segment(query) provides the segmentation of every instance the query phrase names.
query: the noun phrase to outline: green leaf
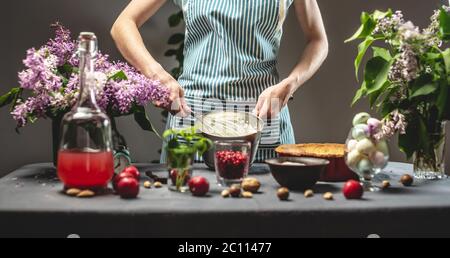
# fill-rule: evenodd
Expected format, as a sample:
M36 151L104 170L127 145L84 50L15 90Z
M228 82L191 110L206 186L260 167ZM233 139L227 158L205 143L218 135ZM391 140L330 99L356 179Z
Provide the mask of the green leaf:
M30 114L27 119L29 119L27 120L31 123L36 123L34 122L38 121L38 117L34 114Z
M386 17L391 16L393 15L391 14L393 14L391 9L389 9L385 12L384 12L377 10L374 12L372 16L375 21L377 21Z
M438 109L439 113L439 116L440 120L450 120L450 88L448 84L446 83L441 83L438 97L436 101L436 105Z
M441 54L445 64L445 68L447 76L447 77L450 76L450 50L449 48L447 49L446 50L441 52ZM449 85L450 83L449 79L448 81L447 79L448 83Z
M382 117L385 117L398 108L398 106L387 99L385 99L382 103L379 110Z
M197 153L201 155L208 150L212 146L212 142L208 139L199 134L196 127L189 127L181 129L172 129L166 130L163 134L163 138L167 141L169 139L167 149L171 152L172 158L177 159L177 156L189 154L193 154Z
M378 56L371 59L368 62L365 69L364 79L368 91L367 94L369 95L376 92L381 89L388 79L390 68L392 64L392 60L390 63L383 58Z
M359 71L360 65L367 51L367 50L373 43L375 41L373 37L367 37L358 47L358 54L355 60L354 67L355 65L356 79L359 80Z
M416 98L416 97L429 95L437 91L438 87L439 86L435 83L428 83L415 90L410 97L410 99Z
M441 8L439 17L439 21L440 35L442 39L446 41L450 40L450 13L448 13L445 9Z
M433 76L430 74L423 74L413 81L413 82L409 88L410 88L410 96L412 96L416 91L420 90L425 86L433 83Z
M133 111L134 111L134 119L143 130L155 133L158 137L160 137L157 131L152 124L148 116L147 115L145 108L141 106L136 106Z
M351 105L354 106L360 99L366 95L367 91L365 84L364 82L363 85L361 87L356 93L354 97Z
M202 155L211 148L213 144L212 144L211 140L210 140L206 138L200 138L194 143L194 147L197 151L199 155Z
M2 96L0 96L0 108L10 104L17 100L18 96L21 92L21 88L17 87L16 88L12 88L9 92Z
M59 69L57 69L59 73L65 77L70 77L71 75L74 71L74 67L72 65L65 63L67 64L65 64L61 66L57 68Z
M424 120L421 116L417 115L413 115L407 125L406 130L406 134L399 135L399 142L400 150L406 154L408 159L412 158L413 155L416 151L429 149L430 145L429 135L426 124Z
M345 43L346 43L359 39L365 38L372 34L372 33L376 26L376 22L375 21L371 16L371 15L365 12L363 12L361 16L361 25L360 27L354 35L345 41Z
M163 139L166 139L170 137L174 134L175 134L175 131L173 129L169 129L165 131L164 132L162 136Z
M369 102L370 108L373 108L380 97L384 92L390 85L390 82L388 81L386 81L384 85L377 91L372 93L369 97Z
M165 54L166 57L175 56L177 55L177 50L175 49L170 49L166 51Z
M173 45L179 44L183 42L185 38L184 34L178 33L177 33L173 35L169 38L168 43L168 44Z
M21 97L24 89L23 88L19 88L18 92L15 95L15 97L11 103L10 110L10 112L12 112L16 106L17 104L17 103Z
M426 53L425 56L426 60L429 61L435 61L439 59L442 59L442 54L441 52L439 53Z
M450 48L447 48L447 49L441 52L443 58L445 63L447 72L450 74Z
M170 16L169 19L169 25L170 27L174 27L178 26L181 22L183 18L183 12L181 11L177 13Z
M175 138L171 138L168 143L167 148L172 149L178 148L180 145L177 139L174 137Z
M120 71L115 74L109 77L108 80L118 81L127 80L128 80L128 78L124 71Z
M390 62L392 59L393 58L391 54L388 49L377 47L372 47L373 53L374 53L374 57L381 57L387 61Z

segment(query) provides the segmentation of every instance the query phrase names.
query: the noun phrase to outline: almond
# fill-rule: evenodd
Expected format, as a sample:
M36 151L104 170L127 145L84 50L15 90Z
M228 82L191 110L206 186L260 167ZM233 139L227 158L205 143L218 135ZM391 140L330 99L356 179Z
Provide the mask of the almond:
M222 197L225 198L229 198L230 196L230 191L226 189L227 190L223 190L221 194Z
M69 188L66 192L67 195L72 196L77 196L81 191L80 189L72 188L70 190Z
M93 191L89 190L84 190L80 192L77 196L79 198L91 198L95 196L95 193Z
M162 186L163 186L161 182L156 182L152 185L156 188L162 188Z
M150 181L145 181L143 185L144 187L145 188L150 189L152 185Z
M305 198L310 198L314 196L314 194L313 190L306 190L304 194Z
M253 198L253 194L252 193L248 191L244 191L242 194L242 197L250 199L251 198Z
M331 192L328 192L324 194L323 197L324 199L329 201L334 200L334 196L333 195Z

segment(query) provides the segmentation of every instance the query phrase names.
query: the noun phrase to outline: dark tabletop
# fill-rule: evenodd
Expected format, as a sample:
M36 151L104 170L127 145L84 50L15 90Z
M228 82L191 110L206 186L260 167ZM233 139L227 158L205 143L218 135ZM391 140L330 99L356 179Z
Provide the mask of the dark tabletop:
M77 234L83 237L94 236L114 237L118 236L133 237L318 237L326 236L337 237L366 237L372 234L376 234L382 237L399 236L450 236L450 180L416 182L414 187L406 188L397 183L401 175L412 171L412 165L397 163L391 163L382 176L390 176L393 187L386 191L365 194L365 199L357 201L346 201L341 192L342 183L319 183L315 188L316 196L307 200L300 191L291 193L291 200L287 202L279 201L275 193L278 186L265 165L255 165L253 169L254 176L261 180L263 186L260 193L255 195L253 199L223 199L220 195L222 188L215 185L215 174L201 166L196 167L195 174L207 177L212 184L209 196L201 198L169 191L165 186L160 189L142 189L138 200L123 200L114 195L104 195L89 199L80 199L68 197L61 193L62 186L56 178L55 171L50 164L36 164L23 167L0 180L0 236L30 236L35 237L46 236L65 237L71 234ZM141 171L151 170L157 174L166 175L163 166L140 164ZM324 192L334 192L335 201L327 201L322 198Z

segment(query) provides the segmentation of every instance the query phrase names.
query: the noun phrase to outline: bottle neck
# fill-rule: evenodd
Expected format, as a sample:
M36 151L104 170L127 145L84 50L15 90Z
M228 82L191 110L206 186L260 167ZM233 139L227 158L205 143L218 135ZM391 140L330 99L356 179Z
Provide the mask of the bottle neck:
M88 108L96 110L100 109L97 104L96 99L96 89L95 68L95 60L90 53L86 52L82 52L80 55L80 64L79 68L80 84L80 93L77 108Z

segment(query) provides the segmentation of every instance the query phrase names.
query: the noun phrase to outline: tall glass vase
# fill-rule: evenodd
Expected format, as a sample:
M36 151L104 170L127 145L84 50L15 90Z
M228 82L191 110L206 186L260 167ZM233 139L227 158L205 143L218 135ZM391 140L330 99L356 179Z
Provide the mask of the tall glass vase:
M169 171L169 189L173 191L184 193L189 191L188 182L192 176L192 170L194 159L194 154L188 152L188 153L177 152L176 150L168 150L168 157L167 164Z
M429 135L429 148L418 151L414 153L414 176L419 179L436 180L443 179L447 177L445 171L445 163L446 141L446 133L445 129L446 125L446 122L442 122L437 128L434 133Z

